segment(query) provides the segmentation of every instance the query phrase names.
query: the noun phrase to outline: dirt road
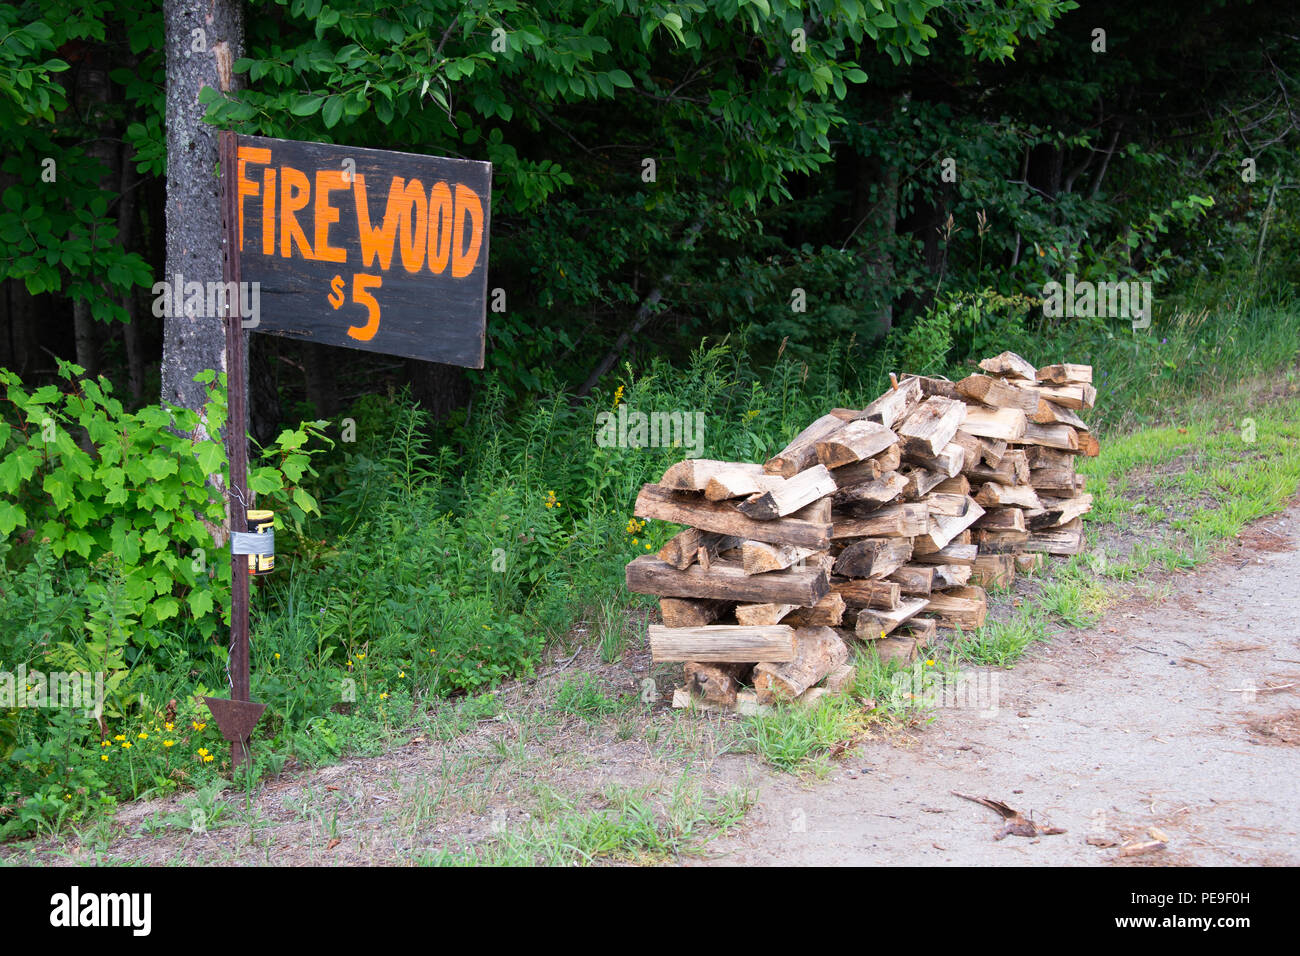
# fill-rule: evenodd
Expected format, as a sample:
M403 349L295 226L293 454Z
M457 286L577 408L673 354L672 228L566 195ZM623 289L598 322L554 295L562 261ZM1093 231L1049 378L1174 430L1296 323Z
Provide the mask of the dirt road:
M784 778L762 784L757 806L742 830L711 845L710 862L725 865L923 865L1256 864L1300 864L1300 564L1300 509L1256 524L1241 544L1208 569L1175 578L1172 593L1157 605L1135 600L1110 609L1099 626L1030 650L1013 670L996 671L996 713L990 704L991 676L973 686L986 692L976 708L940 708L936 722L900 742L870 741L826 783L807 785ZM952 795L951 790L998 800L1068 832L1059 835L994 839L1003 822L995 811ZM1117 848L1094 844L1141 839L1154 824L1171 837L1167 849L1119 861Z

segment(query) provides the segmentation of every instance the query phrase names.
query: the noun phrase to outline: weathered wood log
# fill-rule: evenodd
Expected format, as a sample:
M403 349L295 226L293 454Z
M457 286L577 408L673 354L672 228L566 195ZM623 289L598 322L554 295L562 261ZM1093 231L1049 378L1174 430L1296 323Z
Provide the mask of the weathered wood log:
M1074 469L1070 468L1043 468L1031 469L1029 483L1036 491L1060 497L1067 497L1075 495L1076 479L1083 476L1077 476Z
M1017 554L1013 556L1017 570L1022 573L1031 573L1040 569L1046 564L1046 555L1042 553L1032 553L1027 552Z
M1048 400L1043 399L1039 411L1035 414L1030 416L1030 422L1038 424L1066 424L1082 431L1088 431L1088 425L1073 411Z
M964 496L971 495L971 485L969 479L966 475L958 475L950 478L946 478L932 489L936 493Z
M971 586L933 592L926 609L927 614L933 614L937 625L941 627L954 628L959 627L965 630L971 630L984 625L987 615L987 595L983 588Z
M684 570L699 559L702 548L711 561L721 553L738 546L740 539L733 536L722 535L693 528L687 528L670 539L658 553L658 557L680 570Z
M899 627L895 633L896 638L910 637L915 641L918 650L933 644L937 637L937 630L935 621L930 618L915 617Z
M836 485L825 465L818 464L784 480L779 486L757 494L735 505L743 514L755 520L770 521L790 515L836 491Z
M735 602L723 600L706 600L663 597L659 603L664 625L668 627L695 627L707 625L731 611Z
M832 496L833 505L840 506L856 503L883 504L892 501L902 495L908 484L908 479L895 471L872 480L841 487Z
M644 555L633 560L626 568L626 581L629 591L675 597L701 598L752 603L785 603L802 606L813 605L830 591L825 571L790 569L755 575L746 575L742 566L731 562L717 561L706 571L696 565L682 572L655 557Z
M870 607L888 610L898 608L901 600L901 586L896 582L874 579L836 579L831 582L832 594L838 595L846 606L855 608Z
M853 664L844 663L833 669L825 678L821 686L830 694L840 694L850 689L856 676L856 668Z
M658 484L670 489L684 491L704 491L712 477L719 472L747 472L762 474L762 467L756 464L738 463L704 459L691 459L673 464L667 470Z
M874 401L863 410L863 419L876 422L892 429L895 424L901 422L919 405L923 398L920 381L915 378L908 378Z
M750 689L741 689L737 691L735 704L730 706L705 701L694 696L687 687L679 687L674 690L672 698L672 707L676 709L688 709L711 713L733 713L744 716L756 716L771 713L772 707L758 704L756 694Z
M762 467L765 472L789 478L816 464L816 443L826 439L846 427L848 423L845 419L832 413L823 416L815 421L798 434L782 451L768 460ZM859 413L864 418L866 413Z
M658 485L645 485L638 496L634 512L639 517L669 521L724 535L779 544L786 544L823 550L829 545L831 529L829 498L812 503L789 517L769 521L755 520L741 513L727 503L710 502L689 493L675 492Z
M848 545L835 561L834 573L851 578L883 578L909 560L912 552L912 542L905 538L865 538ZM800 602L810 604L815 602Z
M1069 451L1040 445L1028 445L1023 449L1029 469L1068 469L1072 474L1075 468L1077 455Z
M1014 556L1009 554L984 554L977 557L969 579L972 584L984 588L1009 588L1014 581L1016 572Z
M1032 487L1023 485L1004 485L997 482L986 482L974 497L977 502L987 509L1002 506L1013 506L1026 509L1039 509L1044 506Z
M780 487L785 480L777 475L770 475L761 471L761 466L755 465L756 470L724 469L715 473L710 477L705 489L705 498L711 501L721 501L736 498L747 497Z
M888 576L887 580L897 583L902 594L910 596L928 596L934 586L935 569L932 565L908 564L899 568Z
M918 640L910 636L885 637L875 640L869 645L882 663L896 662L905 664L913 662L917 658L919 651Z
M833 469L870 458L883 452L898 441L898 436L889 428L876 422L861 420L849 423L826 438L815 443L816 459L825 467Z
M982 360L979 364L980 369L1003 378L1026 380L1032 382L1039 378L1039 371L1029 362L1014 352L1005 351L996 356Z
M1078 432L1069 426L1061 424L1051 425L1042 425L1028 422L1023 437L1018 440L1021 444L1034 444L1073 451L1078 451L1079 447Z
M756 541L744 541L741 546L741 561L746 574L758 574L781 570L796 565L817 553L815 549L780 545Z
M959 586L964 586L970 583L973 572L973 565L947 564L933 565L934 575L934 581L932 590L949 588Z
M1029 538L1029 532L1025 530L999 530L979 529L976 533L976 542L981 553L1012 554L1022 551Z
M968 407L964 402L938 396L933 396L922 402L896 430L905 459L909 454L932 456L938 456L941 450L951 442L958 428L962 426Z
M990 467L997 467L1000 463L1008 448L1008 442L1005 440L980 437L981 451L981 460Z
M1025 523L1024 511L1018 507L996 507L986 509L984 514L974 522L973 527L985 530L996 531L1008 531L1023 532L1027 530Z
M907 481L903 491L903 497L913 500L920 499L948 478L943 472L931 470L921 467L908 467L899 472Z
M794 630L795 656L784 662L762 661L754 667L753 685L760 704L770 704L782 700L792 700L819 682L834 669L846 663L848 658L848 649L835 631L828 627L811 627Z
M837 516L833 526L832 541L868 537L912 537L928 532L928 510L924 502L886 505L859 517L855 515Z
M1044 552L1055 555L1071 555L1079 553L1083 548L1083 535L1081 519L1076 518L1062 526L1045 531L1031 532L1024 548L1028 551Z
M732 708L736 704L737 692L753 671L750 663L726 662L709 662L690 661L683 664L684 685L696 699Z
M811 607L797 608L785 617L784 622L794 627L823 626L837 626L841 624L846 607L844 599L841 594L833 591Z
M1022 386L1025 390L1034 392L1039 396L1064 407L1072 409L1091 408L1095 405L1096 390L1091 384L1067 384L1058 386L1048 385Z
M969 376L956 383L957 390L968 400L996 408L1014 408L1019 409L1032 419L1036 416L1046 412L1047 401L1034 394L1015 387L998 378L978 374Z
M918 564L935 565L972 565L978 553L977 546L967 543L951 543L941 548L930 550L922 550L923 546L919 542L914 544L913 562Z
M949 442L936 454L932 455L924 452L905 449L902 455L903 461L923 467L944 477L951 477L960 473L966 462L966 450L955 442Z
M890 610L871 608L859 608L854 631L861 640L874 640L887 635L900 625L914 617L926 608L929 598L914 598L901 601L899 607Z
M797 605L770 603L760 604L738 604L735 609L735 615L737 623L744 626L760 626L781 623L788 614L796 609Z
M693 661L709 663L723 661L746 663L761 660L779 662L791 660L795 657L793 628L781 624L764 627L746 627L734 625L714 625L690 628L669 628L651 624L648 629L652 660L656 662Z
M1033 377L1038 381L1053 385L1082 384L1091 384L1093 379L1093 370L1091 365L1071 364L1066 363L1046 366L1038 369Z
M1030 483L1030 470L1025 449L1019 448L1008 448L996 467L977 466L966 470L968 477L974 482L994 481L1004 485L1022 485Z
M1042 500L1043 508L1049 512L1055 512L1059 513L1051 525L1056 526L1063 525L1092 510L1093 497L1091 494L1085 493L1073 497L1063 498L1044 497Z
M968 433L980 437L1010 441L1018 441L1023 437L1027 423L1027 418L1022 410L1014 408L991 409L974 406L967 406L967 412L964 420L961 424L962 429Z

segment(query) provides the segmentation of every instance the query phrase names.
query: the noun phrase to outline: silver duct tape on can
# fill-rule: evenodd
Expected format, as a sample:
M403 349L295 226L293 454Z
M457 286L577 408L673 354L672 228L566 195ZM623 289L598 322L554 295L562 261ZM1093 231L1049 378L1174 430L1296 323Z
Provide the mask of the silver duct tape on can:
M239 555L273 556L275 552L275 536L274 529L259 533L241 532L232 532L230 536L232 554Z

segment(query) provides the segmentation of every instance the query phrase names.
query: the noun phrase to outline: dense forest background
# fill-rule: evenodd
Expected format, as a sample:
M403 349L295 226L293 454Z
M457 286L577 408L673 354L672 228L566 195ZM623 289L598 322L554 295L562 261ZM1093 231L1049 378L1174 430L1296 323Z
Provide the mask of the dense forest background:
M837 339L859 356L879 350L885 332L912 324L947 293L982 293L965 335L1031 320L1032 298L1048 280L1150 278L1163 308L1244 269L1259 283L1296 281L1298 14L1291 3L1202 0L1174 3L888 0L859 3L341 3L295 0L247 4L245 54L233 66L242 91L207 98L210 121L242 132L489 160L495 164L490 270L489 365L483 373L253 336L254 436L266 442L284 420L331 415L362 393L404 383L439 420L461 413L492 377L521 405L556 391L586 394L623 361L679 360L703 338L742 334L757 362L781 349L806 360ZM166 148L162 4L26 2L0 10L0 122L5 157L0 175L0 364L33 384L53 380L58 356L117 381L133 403L157 401L164 334L149 287L164 274Z

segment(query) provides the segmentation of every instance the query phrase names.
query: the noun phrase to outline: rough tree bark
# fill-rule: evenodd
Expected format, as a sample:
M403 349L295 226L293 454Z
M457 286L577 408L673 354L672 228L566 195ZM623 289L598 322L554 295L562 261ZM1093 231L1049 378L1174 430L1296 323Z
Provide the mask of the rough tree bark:
M217 282L222 281L223 248L217 130L203 123L204 106L199 103L200 92L206 85L226 92L238 85L230 67L242 54L243 21L241 4L236 0L164 0L164 12L167 65L166 100L168 173L167 178L165 280L174 283L180 275L184 281ZM206 398L205 388L192 380L203 369L225 370L223 322L218 318L178 316L164 319L164 343L161 373L161 397L164 402L201 410Z

